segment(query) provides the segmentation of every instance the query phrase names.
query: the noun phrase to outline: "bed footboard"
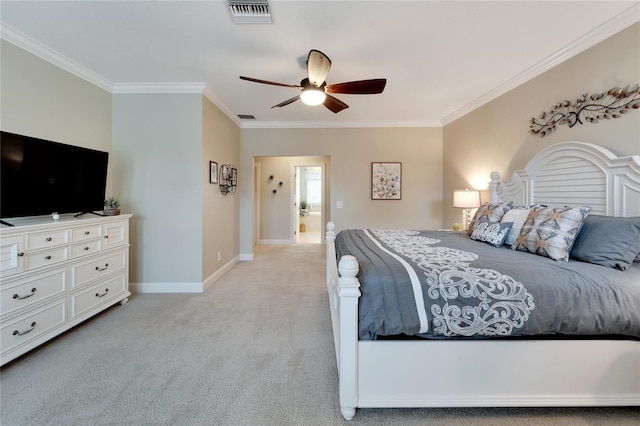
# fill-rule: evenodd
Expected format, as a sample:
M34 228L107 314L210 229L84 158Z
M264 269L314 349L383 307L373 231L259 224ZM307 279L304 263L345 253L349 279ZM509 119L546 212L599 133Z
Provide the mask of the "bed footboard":
M357 387L358 345L358 299L361 294L359 289L360 283L356 277L359 267L354 256L342 256L339 262L336 262L335 241L335 225L331 221L326 225L327 267L327 283L330 306L337 366L339 377L339 393L342 416L347 420L352 419L356 412L358 391Z

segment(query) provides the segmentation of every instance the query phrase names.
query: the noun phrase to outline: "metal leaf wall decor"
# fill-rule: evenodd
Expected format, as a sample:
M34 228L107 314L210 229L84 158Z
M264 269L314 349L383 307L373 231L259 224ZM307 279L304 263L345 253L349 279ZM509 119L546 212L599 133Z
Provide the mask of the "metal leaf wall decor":
M539 135L542 137L554 131L557 125L567 124L570 128L577 124L583 124L583 120L593 123L603 119L619 118L623 114L632 109L640 109L640 84L633 87L627 86L623 89L615 87L606 92L589 95L586 93L572 102L568 100L557 103L549 112L544 112L537 118L530 118L530 133Z

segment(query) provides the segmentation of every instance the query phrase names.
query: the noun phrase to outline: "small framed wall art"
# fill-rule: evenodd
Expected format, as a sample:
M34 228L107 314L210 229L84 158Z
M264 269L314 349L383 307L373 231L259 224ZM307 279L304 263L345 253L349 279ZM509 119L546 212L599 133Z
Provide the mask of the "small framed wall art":
M210 183L213 184L217 184L218 182L218 163L213 161L210 161Z
M371 200L401 200L401 185L402 163L398 162L371 162L371 175L372 179L371 190Z

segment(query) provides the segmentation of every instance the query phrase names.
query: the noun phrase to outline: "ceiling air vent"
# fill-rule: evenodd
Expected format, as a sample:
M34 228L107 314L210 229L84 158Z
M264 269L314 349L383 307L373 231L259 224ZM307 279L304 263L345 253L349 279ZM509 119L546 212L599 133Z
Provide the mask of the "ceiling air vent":
M226 0L232 17L235 23L241 24L250 23L272 23L270 8L267 0Z
M246 114L238 114L238 117L243 120L244 120L246 119L251 120L255 119L255 116Z

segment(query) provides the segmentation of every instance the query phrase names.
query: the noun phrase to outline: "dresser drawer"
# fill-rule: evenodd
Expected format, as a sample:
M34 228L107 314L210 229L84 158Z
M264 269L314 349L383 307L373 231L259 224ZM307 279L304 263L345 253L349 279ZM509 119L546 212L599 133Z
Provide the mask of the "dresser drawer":
M83 256L96 253L101 250L101 240L89 240L79 244L75 244L71 246L71 259L77 258Z
M104 244L103 248L107 249L113 247L122 246L128 244L128 221L126 220L103 224L103 234Z
M25 256L25 269L26 271L50 265L67 260L69 257L69 246L53 248L52 249L26 253Z
M41 249L49 247L53 247L65 244L69 242L70 232L68 229L62 229L60 230L53 230L40 233L26 234L25 250L28 251Z
M87 289L72 296L71 303L71 320L85 313L102 304L108 303L112 299L121 295L125 292L126 282L124 274L122 274L92 286Z
M4 354L39 337L52 330L65 324L66 320L65 313L67 307L64 299L30 312L13 321L3 324L0 334L0 353Z
M109 275L114 272L124 269L126 265L126 251L122 251L112 254L98 257L86 262L80 263L72 266L71 271L71 288L73 289L77 288L94 280Z
M41 301L58 296L62 296L65 292L66 286L66 268L55 270L6 284L3 284L0 294L0 314L4 317L21 309L27 308Z
M102 225L98 224L88 226L73 228L72 231L72 242L75 242L88 240L98 238L102 236Z
M23 272L24 264L23 239L21 235L17 237L4 237L0 239L0 274L3 278Z

